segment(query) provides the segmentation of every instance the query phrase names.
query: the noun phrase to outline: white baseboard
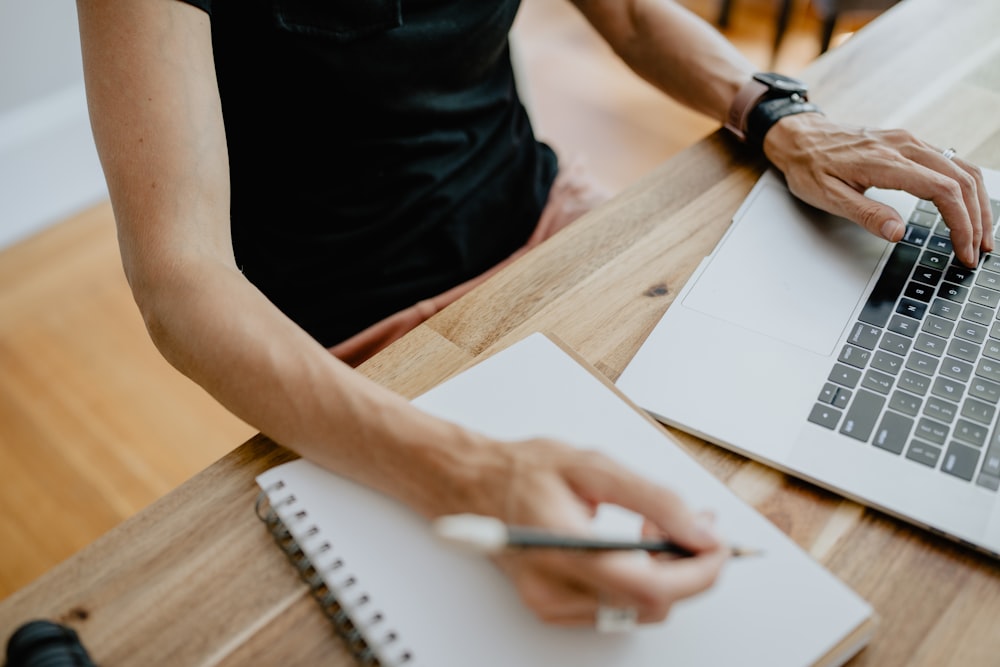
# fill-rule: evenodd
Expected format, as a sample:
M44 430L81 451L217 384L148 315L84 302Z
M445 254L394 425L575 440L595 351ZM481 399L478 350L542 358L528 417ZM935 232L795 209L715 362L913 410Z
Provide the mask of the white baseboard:
M107 197L107 190L94 145L88 117L84 89L81 83L0 115L0 250Z

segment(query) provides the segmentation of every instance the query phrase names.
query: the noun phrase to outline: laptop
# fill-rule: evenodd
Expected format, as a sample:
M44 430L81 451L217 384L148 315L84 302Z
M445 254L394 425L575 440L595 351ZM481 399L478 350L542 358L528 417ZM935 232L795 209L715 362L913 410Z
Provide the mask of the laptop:
M904 240L891 245L845 219L825 214L793 198L777 173L769 171L758 181L713 252L705 258L619 378L617 387L658 420L997 557L1000 551L1000 251L984 256L975 271L956 263L946 229L933 204L899 191L870 190L867 195L894 207L908 223ZM985 171L995 220L1000 214L1000 171Z

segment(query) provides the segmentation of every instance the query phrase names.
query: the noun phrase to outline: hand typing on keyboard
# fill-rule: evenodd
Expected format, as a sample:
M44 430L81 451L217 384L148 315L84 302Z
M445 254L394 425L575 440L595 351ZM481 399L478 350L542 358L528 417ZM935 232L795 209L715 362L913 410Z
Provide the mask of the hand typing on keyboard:
M902 239L894 248L855 323L851 327L808 418L813 423L907 459L993 491L1000 490L1000 258L1000 254L987 254L977 268L967 268L955 262L948 228L932 201L922 200L910 216ZM1000 200L987 200L993 216L1000 214Z
M978 266L980 253L994 250L993 216L982 174L977 166L958 157L950 156L903 130L878 130L841 126L818 113L803 113L781 119L764 137L764 151L769 160L784 174L791 192L807 203L858 223L874 234L894 242L903 240L907 224L893 208L863 196L868 187L902 190L933 203L948 228L955 255L966 267Z

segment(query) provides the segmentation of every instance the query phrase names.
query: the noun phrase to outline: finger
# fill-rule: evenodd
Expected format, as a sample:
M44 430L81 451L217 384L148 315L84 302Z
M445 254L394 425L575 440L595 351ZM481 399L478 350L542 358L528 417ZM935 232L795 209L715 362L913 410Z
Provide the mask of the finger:
M598 599L597 592L591 589L585 590L575 584L571 585L568 580L547 570L537 570L526 566L515 580L515 585L523 603L538 619L547 624L569 626L586 626L595 624Z
M984 241L983 214L981 206L980 189L976 177L972 174L973 166L956 158L947 158L943 153L931 148L919 148L907 152L907 156L915 162L923 165L943 175L958 185L961 195L960 216L941 208L947 203L939 203L933 193L926 195L916 192L912 194L933 200L950 228L952 242L957 256L968 265L975 266L978 262L978 255ZM942 195L947 198L952 196L951 188L947 188ZM967 224L970 232L967 242L963 227Z
M590 461L590 465L575 466L567 472L574 487L581 495L602 502L609 502L634 511L651 521L666 535L679 544L695 552L717 548L721 542L714 532L701 523L694 520L694 516L677 494L636 474L609 458L594 454L599 460Z
M581 563L580 571L586 572L589 580L603 591L614 592L616 599L625 600L644 613L656 616L666 613L670 606L679 600L701 593L713 585L729 557L728 549L720 547L691 557L666 559L654 558L647 554L609 554L602 560L593 559L588 563Z
M527 565L518 569L515 584L523 602L539 619L548 624L567 626L594 626L601 603L608 604L613 600L611 606L636 608L638 623L650 623L662 621L666 616L666 609L659 605L652 609L639 607L639 601L621 595L619 591L601 592L589 581L576 581L565 576L566 569L555 571L546 567L537 568Z
M638 610L640 618L656 621L666 617L672 605L682 599L702 592L714 584L729 555L728 549L720 548L687 558L664 560L654 558L644 553L608 553L568 562L562 570L564 576L597 589L619 606L633 607Z
M808 203L824 209L833 214L847 219L859 225L874 235L891 242L896 242L902 239L905 232L905 225L900 215L894 208L869 198L838 178L827 176L822 179L820 185L824 194L824 199L820 200L805 194L795 193Z
M989 253L994 250L994 238L993 234L994 224L989 197L982 171L978 166L958 158L953 158L954 163L961 168L973 178L976 188L976 195L978 200L983 234L982 239L982 248Z

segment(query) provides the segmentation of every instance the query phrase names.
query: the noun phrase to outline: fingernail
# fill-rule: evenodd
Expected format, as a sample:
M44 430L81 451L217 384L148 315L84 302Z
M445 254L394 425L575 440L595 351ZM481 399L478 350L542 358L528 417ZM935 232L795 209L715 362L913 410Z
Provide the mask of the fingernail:
M901 237L904 231L903 225L899 221L890 219L883 223L880 232L882 237L887 240L892 241L899 237Z

